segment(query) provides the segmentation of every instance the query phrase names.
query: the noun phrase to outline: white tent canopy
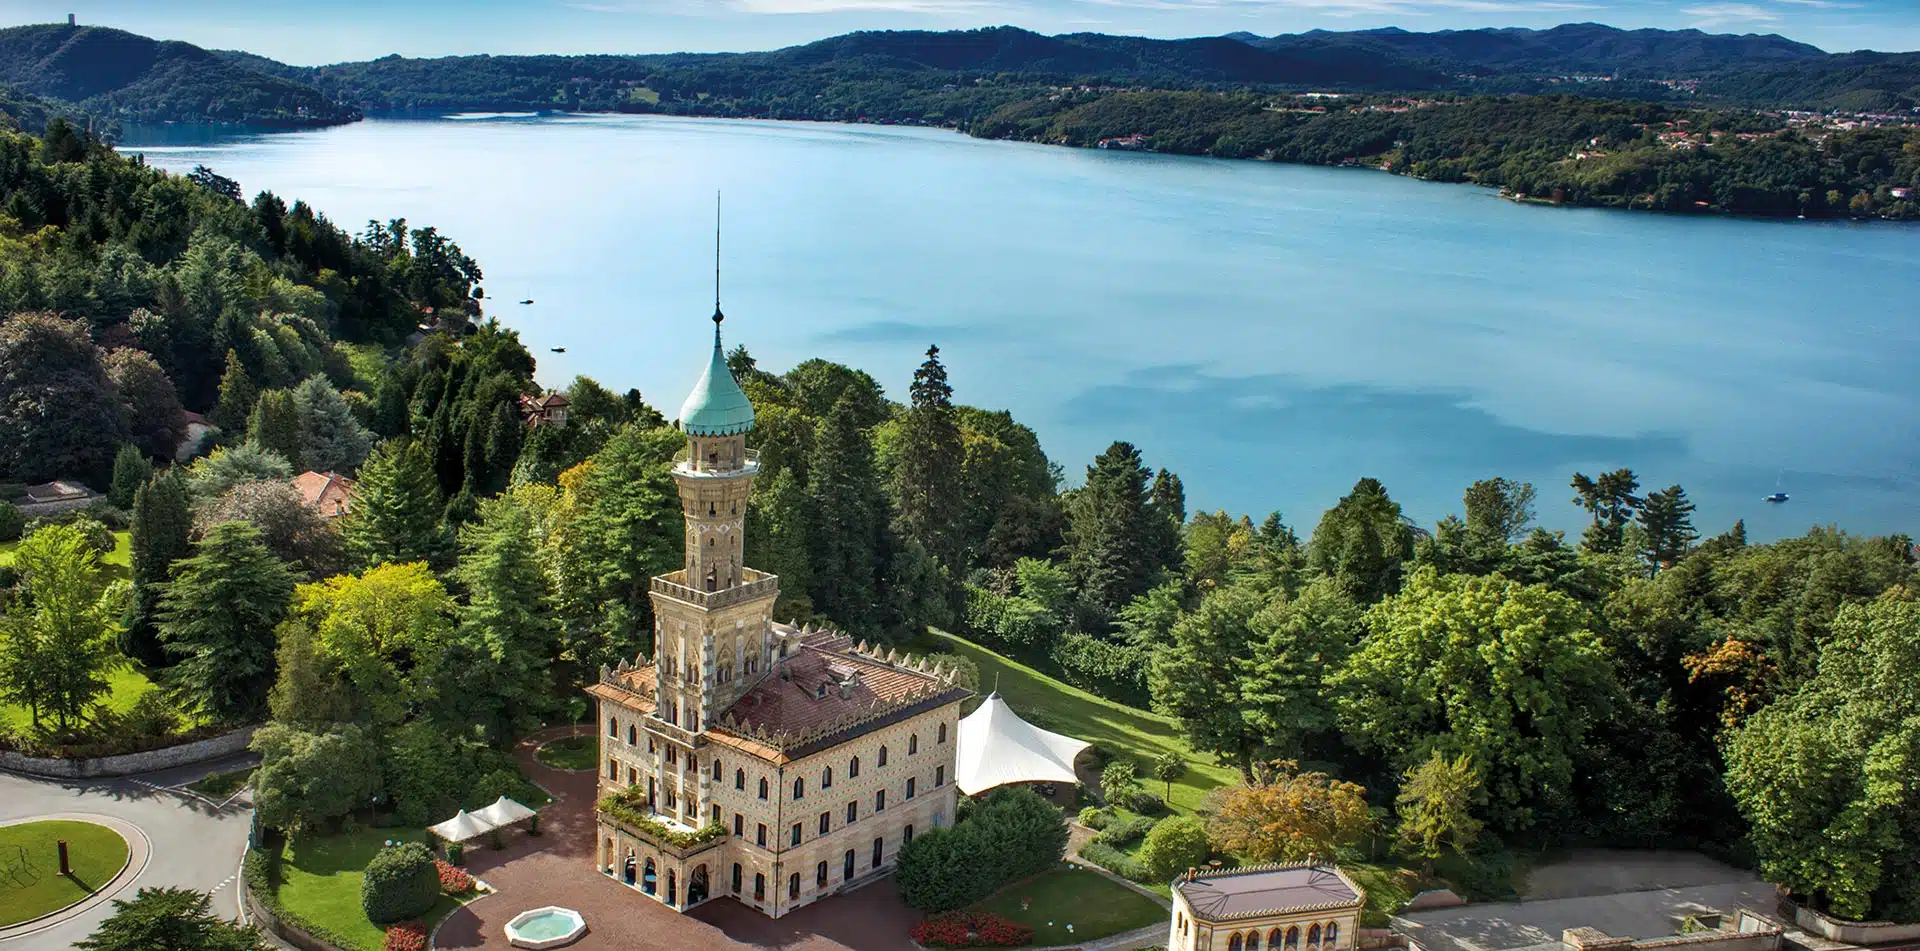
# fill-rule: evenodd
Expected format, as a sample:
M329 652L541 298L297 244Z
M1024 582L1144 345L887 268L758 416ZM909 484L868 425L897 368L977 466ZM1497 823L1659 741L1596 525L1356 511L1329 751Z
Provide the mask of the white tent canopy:
M431 826L428 831L447 842L465 842L489 831L495 827L465 810L460 810L455 816L441 823Z
M1017 716L997 692L990 694L975 711L959 722L957 738L956 783L961 792L970 796L1004 784L1034 782L1076 782L1073 760L1092 744L1033 726Z
M509 826L535 815L534 810L503 795L493 803L477 811L473 815L485 822L492 828Z

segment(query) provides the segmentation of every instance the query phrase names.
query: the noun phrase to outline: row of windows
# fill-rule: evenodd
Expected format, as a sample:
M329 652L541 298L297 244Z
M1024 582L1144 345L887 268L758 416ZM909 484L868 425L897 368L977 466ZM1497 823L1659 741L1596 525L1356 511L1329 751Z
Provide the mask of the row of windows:
M851 881L857 874L857 861L856 850L850 848L842 855L840 883ZM876 870L885 863L884 838L876 837L872 840L868 870ZM826 888L829 883L829 864L824 860L817 864L815 871L815 888ZM754 901L764 901L766 897L766 875L756 872L753 895ZM800 897L801 877L796 871L790 875L788 881L788 900L796 900ZM732 868L731 887L735 894L740 893L743 877L743 866L736 862ZM913 839L913 828L910 824L903 831L902 846Z
M1300 948L1301 930L1297 925L1283 929L1275 927L1266 936L1267 948L1271 951L1296 951ZM1339 928L1338 922L1329 922L1323 929L1320 923L1311 924L1306 933L1306 946L1310 949L1337 947ZM1257 928L1243 932L1234 932L1228 940L1228 951L1261 951L1262 933ZM1182 913L1177 922L1178 933L1184 936L1189 932L1190 922Z

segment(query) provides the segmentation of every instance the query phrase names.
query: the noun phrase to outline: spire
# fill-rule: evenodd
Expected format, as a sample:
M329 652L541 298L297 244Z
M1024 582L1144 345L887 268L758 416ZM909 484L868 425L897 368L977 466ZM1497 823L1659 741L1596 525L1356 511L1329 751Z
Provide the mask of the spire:
M721 252L721 232L720 193L716 190L715 275L715 308L712 319L716 325L716 347L719 347L719 326L724 319L720 302Z
M680 410L679 418L683 428L689 435L716 436L744 433L753 427L754 415L752 405L733 377L726 362L721 336L721 324L724 319L720 304L720 245L719 196L716 192L715 307L712 319L715 325L714 345L708 365Z

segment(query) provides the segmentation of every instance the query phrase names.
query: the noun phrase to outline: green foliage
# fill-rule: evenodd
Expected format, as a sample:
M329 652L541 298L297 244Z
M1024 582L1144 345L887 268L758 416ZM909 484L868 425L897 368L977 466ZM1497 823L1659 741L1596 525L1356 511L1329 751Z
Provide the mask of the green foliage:
M369 921L380 926L422 916L438 901L440 890L439 878L432 854L425 845L416 841L386 846L368 864L362 884L362 907Z
M208 418L211 423L227 433L236 434L246 431L260 393L236 350L228 349L225 355L225 366L219 381L216 402Z
M1047 870L1061 862L1068 833L1058 810L1034 792L1023 788L998 789L963 822L923 833L901 849L895 871L904 902L924 912L946 911L972 904L1006 884Z
M857 388L836 401L817 434L813 453L809 459L807 537L812 584L811 595L815 609L848 630L868 636L879 632L881 617L877 572L884 543L886 503L875 474L873 449L861 432L862 404L854 397Z
M25 515L11 502L0 502L0 543L16 541L20 538L27 522Z
M1168 750L1155 757L1152 762L1153 776L1165 783L1167 796L1171 796L1171 783L1180 778L1187 772L1187 761L1180 751Z
M1103 797L1109 804L1123 800L1139 788L1139 781L1137 765L1133 760L1124 758L1115 758L1106 763L1101 774L1101 788Z
M1083 845L1079 852L1080 858L1100 866L1128 880L1143 883L1152 881L1153 877L1139 860L1118 848L1096 840Z
M122 644L125 654L143 664L156 667L164 658L156 626L160 603L175 563L191 555L193 530L192 497L187 480L178 469L170 469L145 483L135 493L130 531L131 593Z
M170 459L186 434L186 421L183 408L174 384L151 355L136 348L120 347L105 354L104 366L118 396L121 414L132 443L150 457ZM125 507L131 503L130 491L124 502L117 499L115 504Z
M374 449L359 472L354 506L344 521L343 535L352 562L364 568L389 563L420 561L441 564L448 550L449 536L441 521L442 499L424 446L404 440L390 440Z
M468 603L459 610L459 636L489 662L483 671L468 670L457 690L480 690L492 712L485 720L491 736L503 738L525 732L554 711L553 667L560 659L561 631L554 612L551 583L540 558L538 528L532 513L509 496L483 502L480 519L461 531L462 557L452 577L469 592ZM467 720L479 720L470 707Z
M108 583L84 530L77 526L50 525L33 532L14 552L13 565L20 579L0 618L0 699L26 707L36 728L44 717L51 716L63 731L75 723L95 700L108 691L107 673L125 661L113 644L125 587Z
M1176 528L1151 504L1148 487L1152 474L1133 445L1116 441L1087 468L1085 486L1073 494L1068 503L1071 523L1068 535L1070 570L1078 585L1080 597L1089 612L1101 619L1111 618L1131 600L1156 584L1162 571L1172 563L1177 543Z
M1389 497L1384 486L1377 479L1363 478L1331 509L1325 513L1314 530L1308 551L1310 564L1322 574L1338 581L1348 594L1364 606L1375 603L1399 589L1402 564L1413 556L1413 534L1403 518L1400 506Z
M255 401L246 425L247 442L288 460L290 465L305 468L302 447L301 418L292 392L282 389L263 392Z
M358 467L371 450L371 434L353 414L346 401L322 375L309 377L293 389L291 397L298 427L300 446L300 462L306 469L322 472L349 472Z
M344 676L357 700L354 718L384 729L403 722L433 699L433 679L443 652L454 636L454 601L422 562L378 565L357 575L341 575L300 587L293 598L298 618L314 627L316 651Z
M1395 804L1400 816L1397 837L1403 849L1424 860L1430 875L1433 862L1442 856L1444 847L1463 853L1477 840L1482 823L1471 815L1474 801L1480 790L1480 781L1471 761L1464 755L1449 759L1436 749L1429 758L1406 772Z
M335 523L325 518L303 498L289 481L243 481L216 497L202 502L195 514L195 521L204 533L225 522L247 522L260 530L263 542L277 557L301 568L309 579L338 573L346 564L341 534Z
M263 712L274 677L274 629L286 615L295 582L294 571L265 545L261 531L248 523L230 522L213 527L195 547L193 555L178 562L161 598L157 629L161 645L178 660L169 677L183 705L220 722L243 723Z
M132 900L115 899L113 913L87 938L74 945L81 951L264 951L269 947L256 928L233 923L212 913L210 895L188 889L142 887Z
M608 794L601 798L596 806L598 810L620 822L633 827L672 846L684 848L721 838L728 834L724 825L710 824L692 832L668 827L653 816L645 803L643 791L634 786Z
M1167 818L1155 825L1147 834L1138 854L1138 860L1145 870L1155 881L1168 882L1187 868L1204 866L1212 852L1204 823L1199 818L1188 816Z
M270 723L255 733L250 747L261 754L261 764L253 779L253 800L261 824L299 836L314 833L356 809L368 807L381 790L380 751L365 728L355 724L337 724L324 732L309 732L279 723Z
M961 496L953 490L960 480L964 459L964 446L945 369L939 359L939 347L929 347L926 360L915 372L911 389L911 404L899 421L898 450L891 469L890 492L894 505L896 525L901 534L917 541L940 564L954 571L965 566L968 557L967 540L962 534Z
M0 444L0 480L35 483L70 477L96 485L108 484L115 450L127 437L127 429L100 351L93 343L86 322L49 313L17 313L0 320L0 431L8 435Z
M1113 814L1110 808L1096 806L1088 806L1083 808L1077 817L1077 821L1082 825L1097 831L1105 829L1112 820Z
M1206 595L1192 613L1181 617L1174 626L1169 643L1154 656L1150 678L1155 710L1176 718L1194 750L1218 754L1249 774L1260 739L1240 712L1246 705L1238 669L1251 658L1255 642L1251 623L1266 599L1247 585L1236 585Z
M1582 544L1589 551L1604 554L1620 551L1625 543L1625 530L1644 501L1635 494L1639 486L1638 479L1630 469L1619 469L1591 478L1581 473L1574 473L1571 484L1576 493L1574 503L1583 507L1593 515L1593 522L1584 534Z
M145 454L131 443L122 445L114 459L112 476L108 497L112 504L124 509L131 509L134 504L134 498L140 488L152 474L152 466Z
M217 497L245 482L264 481L284 481L293 478L293 468L288 460L252 442L236 446L219 448L207 456L195 461L188 471L194 493L203 498Z
M629 424L618 431L592 459L570 491L568 515L555 530L558 613L567 632L567 646L582 664L610 663L649 643L653 615L647 593L650 578L680 566L684 535L677 492L669 474L672 457L686 442L676 430Z
M1149 833L1161 820L1149 816L1137 815L1128 815L1111 820L1093 840L1117 848L1121 848L1139 841Z

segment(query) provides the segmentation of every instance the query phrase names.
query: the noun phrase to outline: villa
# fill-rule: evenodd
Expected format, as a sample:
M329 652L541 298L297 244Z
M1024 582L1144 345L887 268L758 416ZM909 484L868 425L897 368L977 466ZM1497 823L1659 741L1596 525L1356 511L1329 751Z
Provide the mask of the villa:
M1190 870L1172 884L1173 909L1167 947L1171 951L1344 951L1354 948L1366 892L1336 866L1310 857L1307 861L1219 870Z

